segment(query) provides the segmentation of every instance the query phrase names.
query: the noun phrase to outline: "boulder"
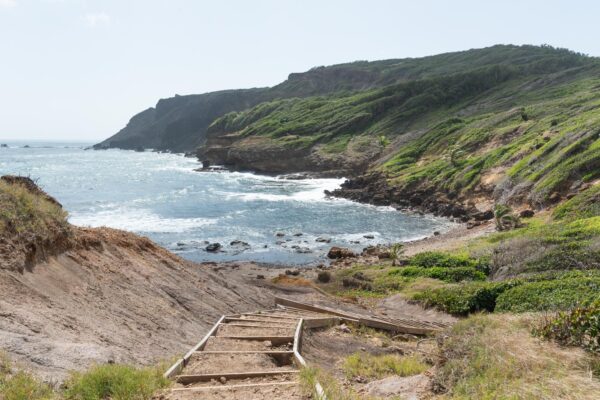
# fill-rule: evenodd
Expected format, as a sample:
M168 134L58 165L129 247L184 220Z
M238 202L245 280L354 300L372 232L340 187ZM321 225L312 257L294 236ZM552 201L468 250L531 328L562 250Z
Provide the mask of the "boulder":
M220 250L222 246L220 243L212 243L208 245L207 245L205 249L208 252L216 252Z
M317 242L324 243L330 243L331 241L331 239L330 238L318 237L317 237L315 241Z
M352 250L347 248L338 247L334 246L329 251L327 255L328 258L332 259L351 258L356 256Z
M331 273L327 271L320 271L317 276L317 281L321 283L326 283L330 282L331 278Z
M527 210L522 210L519 215L520 215L521 218L529 218L533 217L535 213L534 211L530 209L525 209Z

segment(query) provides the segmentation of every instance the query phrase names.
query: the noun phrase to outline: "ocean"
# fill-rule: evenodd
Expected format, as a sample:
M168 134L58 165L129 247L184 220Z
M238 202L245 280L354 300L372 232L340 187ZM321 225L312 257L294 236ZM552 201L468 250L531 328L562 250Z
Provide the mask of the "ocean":
M24 142L5 142L9 148L0 148L0 174L18 174L31 177L47 192L61 202L69 214L69 221L76 225L93 227L106 226L125 230L144 235L183 257L195 261L252 261L271 264L302 265L323 262L330 246L343 246L359 251L366 246L418 239L430 235L435 231L446 231L454 225L449 220L428 215L418 215L399 212L390 207L378 207L355 203L347 200L326 198L324 191L336 189L345 179L313 179L291 180L276 177L236 172L196 172L200 165L197 160L174 154L117 150L84 150L90 143ZM207 252L206 245L219 242L222 246L218 252Z

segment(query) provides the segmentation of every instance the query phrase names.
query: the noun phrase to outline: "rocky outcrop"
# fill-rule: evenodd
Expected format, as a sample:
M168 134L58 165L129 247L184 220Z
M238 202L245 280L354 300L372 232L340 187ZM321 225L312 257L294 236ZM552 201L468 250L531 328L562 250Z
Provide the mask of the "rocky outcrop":
M326 191L327 195L379 206L391 206L400 210L416 210L446 217L454 218L462 222L472 220L481 221L493 219L493 212L489 210L482 211L469 204L467 199L457 197L447 193L441 193L432 188L417 188L413 190L401 189L389 184L386 174L380 172L373 172L345 181L340 188L333 191Z

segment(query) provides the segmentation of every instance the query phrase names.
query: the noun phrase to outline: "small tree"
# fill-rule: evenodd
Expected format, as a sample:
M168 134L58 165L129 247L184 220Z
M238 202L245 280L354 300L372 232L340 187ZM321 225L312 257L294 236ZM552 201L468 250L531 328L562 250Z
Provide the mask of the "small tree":
M392 261L392 266L396 266L397 261L401 259L403 257L404 253L404 245L400 243L396 243L391 246L389 250L390 258Z
M379 135L378 138L379 145L384 148L386 148L390 143L389 139L384 135Z
M513 229L517 228L521 226L520 217L513 213L512 208L507 205L497 204L494 209L494 217L497 230L504 231Z

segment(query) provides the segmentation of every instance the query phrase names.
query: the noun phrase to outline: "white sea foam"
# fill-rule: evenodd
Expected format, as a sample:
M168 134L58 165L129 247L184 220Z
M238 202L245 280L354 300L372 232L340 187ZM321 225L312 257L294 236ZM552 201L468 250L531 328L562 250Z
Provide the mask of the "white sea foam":
M236 198L245 201L255 201L259 200L276 202L283 201L314 202L326 201L325 190L333 190L340 187L344 180L342 179L315 179L305 180L287 181L280 179L276 179L277 187L274 189L280 189L282 181L289 184L290 193L266 193L262 192L230 193L224 194L229 198Z
M116 209L118 210L104 211L91 214L73 214L70 218L70 222L76 225L84 226L97 227L104 226L136 232L153 233L179 233L189 231L201 227L215 224L218 219L200 218L166 218L150 212L146 210L138 210Z

